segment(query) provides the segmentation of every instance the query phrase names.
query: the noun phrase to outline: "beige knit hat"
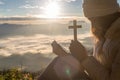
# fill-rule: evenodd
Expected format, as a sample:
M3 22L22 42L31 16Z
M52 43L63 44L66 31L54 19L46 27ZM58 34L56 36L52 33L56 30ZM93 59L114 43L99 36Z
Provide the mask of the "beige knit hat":
M92 17L104 16L110 14L114 13L118 11L119 11L119 3L118 5L117 0L83 0L84 4L83 2L83 7L84 15L89 18Z

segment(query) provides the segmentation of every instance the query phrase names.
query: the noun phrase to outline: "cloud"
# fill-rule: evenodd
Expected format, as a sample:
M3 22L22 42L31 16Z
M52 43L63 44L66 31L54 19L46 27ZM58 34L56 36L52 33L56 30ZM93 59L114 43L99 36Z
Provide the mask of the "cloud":
M11 9L6 9L6 11L10 12L11 11L13 10Z
M56 1L69 2L73 2L77 0L48 0L48 2L50 2L54 1L52 2ZM27 0L24 2L29 3L33 2L31 3L40 2L44 2L44 0L39 1L35 0L34 1L32 0ZM46 0L46 2L47 2L47 1Z
M55 56L52 52L52 49L51 44L53 40L55 40L63 47L68 51L69 45L73 37L73 35L69 35L65 36L61 35L53 36L43 35L37 34L39 35L29 36L21 36L13 37L2 39L0 41L0 64L1 64L0 68L5 69L5 68L20 67L21 65L23 66L25 70L32 71L38 71L42 68L45 68L51 61ZM87 48L88 46L88 50L91 50L93 44L92 43L92 39L91 39L89 34L87 32L86 34L80 35L78 35L79 39L78 40L82 42Z
M48 37L43 35L38 35L40 36L35 35L37 36L26 37L22 36L23 37L18 36L20 37L15 37L11 38L13 37L6 39L8 40L1 41L1 49L0 54L5 55L11 55L16 53L19 54L23 54L28 52L35 53L47 53L51 52L51 46L47 44L50 44L49 39L50 39L48 35ZM4 48L2 50L2 47L6 47ZM47 42L44 42L45 41Z
M19 8L32 9L41 9L41 10L45 8L42 6L45 2L46 1L38 0L26 0L24 5L19 6Z
M77 0L57 0L60 1L69 2L73 2Z
M6 4L4 2L0 1L0 5Z
M20 8L33 9L42 9L44 8L37 5L35 5L25 4L25 5L18 7Z
M48 24L52 27L43 25L36 27L38 26L32 25L34 26L26 26L28 25L23 26L12 24L4 24L1 26L0 27L0 35L1 33L0 37L3 36L3 38L0 38L0 68L10 68L14 66L15 67L19 67L22 65L25 70L33 71L37 71L41 69L42 68L46 67L55 56L52 52L52 49L51 44L53 40L55 40L62 46L69 51L68 49L71 41L73 38L72 31L69 30L68 27L64 27L67 25L59 25L54 23L54 25ZM87 48L92 48L93 43L92 42L91 36L89 32L89 27L83 27L82 29L78 29L80 30L78 34L78 40L82 42ZM37 33L35 32L39 31L39 33ZM5 35L8 35L6 38ZM32 33L30 32L31 30L32 32ZM86 24L85 26L87 26ZM23 31L23 35L22 33ZM34 31L35 33L33 33ZM51 35L50 33L51 31Z
M42 5L46 3L47 2L38 1L34 0L36 1L27 0L26 2L25 0L26 4L19 7L20 8L33 9L40 9L44 10L45 8L45 6L38 6L41 5L37 3L44 3ZM54 0L57 2L73 2L77 0L75 0ZM55 1L53 0L48 0L48 2L54 1L53 2ZM34 4L34 5L33 6L33 4Z
M59 21L56 22L56 19L55 21L53 20L54 21L49 21L49 24L45 19L46 24L33 25L31 24L32 25L15 24L11 24L5 23L0 25L0 38L1 36L0 43L0 54L3 55L7 55L5 56L14 54L18 53L16 54L23 54L28 52L33 53L44 53L42 54L48 53L52 53L52 49L50 44L51 44L53 40L55 40L62 44L65 44L62 46L65 46L67 48L69 46L70 42L71 41L73 37L72 32L72 30L69 30L67 26L69 25L67 24L58 23ZM83 41L80 39L83 39L89 36L90 36L89 30L89 26L85 24L82 26L87 26L80 29L79 29L80 31L78 32L80 32L78 36L80 41ZM71 22L68 24L71 25ZM80 20L79 23L81 24Z
M50 24L54 22L62 24L68 24L68 22L74 18L75 20L75 18L80 21L85 21L86 23L90 23L90 21L84 17L72 16L62 16L58 18L55 18L51 19L53 18L49 19L51 18L46 18L46 16L45 15L35 14L28 14L30 13L26 14L26 16L22 16L16 15L9 17L2 17L2 16L1 14L0 20L0 24L6 23L13 24L23 24L21 25L26 24Z
M21 54L30 53L28 52L35 54L33 53L38 53L47 54L52 53L52 49L51 44L53 40L59 41L57 42L59 43L63 46L68 50L68 48L73 36L72 35L64 36L61 35L55 36L39 35L35 35L33 36L27 37L21 36L8 38L6 39L0 40L0 55L8 56L14 54ZM89 42L85 45L91 47L93 46L91 46L92 44L90 38L88 38L85 40L83 39L89 36L89 34L86 34L82 35L78 35L78 37L83 37L79 39L80 41L85 43L86 40L86 43L89 39Z

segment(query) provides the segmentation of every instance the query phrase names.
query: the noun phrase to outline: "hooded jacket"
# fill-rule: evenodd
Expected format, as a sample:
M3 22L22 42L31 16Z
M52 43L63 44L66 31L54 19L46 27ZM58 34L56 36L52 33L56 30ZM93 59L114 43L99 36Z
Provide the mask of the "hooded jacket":
M94 56L91 56L84 60L83 65L86 70L91 78L93 79L91 80L120 80L120 18L117 19L117 20L112 23L112 24L107 30L104 36L105 36L105 40L103 44L101 41L97 41L99 42L95 44L97 45L96 47L100 46L101 43L103 45L101 50L101 54L98 54L97 47L94 54Z

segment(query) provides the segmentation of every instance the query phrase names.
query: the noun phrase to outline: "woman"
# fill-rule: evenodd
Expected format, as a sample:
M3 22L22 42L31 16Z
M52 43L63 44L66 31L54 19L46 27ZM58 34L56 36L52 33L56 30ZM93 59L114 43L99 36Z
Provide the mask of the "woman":
M93 56L87 56L86 50L85 49L82 45L82 44L77 41L72 41L70 47L71 54L76 58L77 58L80 63L84 69L88 74L91 79L94 80L120 80L120 19L119 6L117 2L117 0L84 0L83 7L84 13L87 18L91 21L92 27L91 27L93 35L94 35L95 39L95 46L93 54ZM53 52L59 55L62 55L62 53L64 54L65 52L61 47L57 46L55 46L55 42L53 42L54 46L53 47ZM59 49L59 53L58 51Z

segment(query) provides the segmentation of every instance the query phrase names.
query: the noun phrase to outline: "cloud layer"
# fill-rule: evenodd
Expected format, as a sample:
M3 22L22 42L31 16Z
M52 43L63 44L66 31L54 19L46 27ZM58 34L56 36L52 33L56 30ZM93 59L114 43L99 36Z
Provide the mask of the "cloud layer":
M25 70L32 71L38 71L47 66L55 56L52 52L52 49L51 44L53 40L55 40L68 51L69 51L68 48L71 41L73 37L72 35L68 36L61 36L63 35L55 36L39 35L41 34L37 35L31 36L28 37L22 36L13 37L5 39L0 40L0 65L1 63L0 69L2 69L7 68L5 69L16 67L20 68L21 66L22 64L22 66ZM92 43L91 44L92 40L89 36L88 34L83 34L85 35L78 35L78 37L82 37L83 38L79 38L79 42L80 41L89 49L91 49L93 44Z
M35 35L33 36L27 37L21 36L8 38L6 39L0 40L0 55L3 55L8 56L14 54L20 54L31 53L35 54L33 53L41 53L45 54L52 53L52 51L51 44L53 40L59 41L57 42L59 43L63 46L67 48L69 47L70 41L71 41L73 37L72 35L66 36L61 36L63 35L59 36L55 36L39 35ZM85 45L90 47L92 43L90 42L88 44L84 43L88 41L89 40L91 39L90 38L86 39L88 37L87 35L85 39L81 36L85 36L85 34L83 35L79 35L78 38L79 36L82 37L81 42L83 42Z
M15 67L20 67L21 64L25 70L27 70L32 71L30 70L36 71L41 70L39 69L43 68L49 64L51 60L55 57L55 54L52 53L52 49L51 45L52 41L56 40L56 41L68 51L69 51L68 48L70 44L70 43L73 38L72 30L69 30L66 24L54 23L43 25L37 25L39 26L33 25L27 25L9 24L5 23L0 25L0 65L1 63L0 69L6 68L10 68L14 66ZM93 46L93 44L91 36L89 32L89 27L84 27L81 29L79 29L78 36L78 40L85 45L88 50L92 48ZM84 26L87 26L85 23Z

